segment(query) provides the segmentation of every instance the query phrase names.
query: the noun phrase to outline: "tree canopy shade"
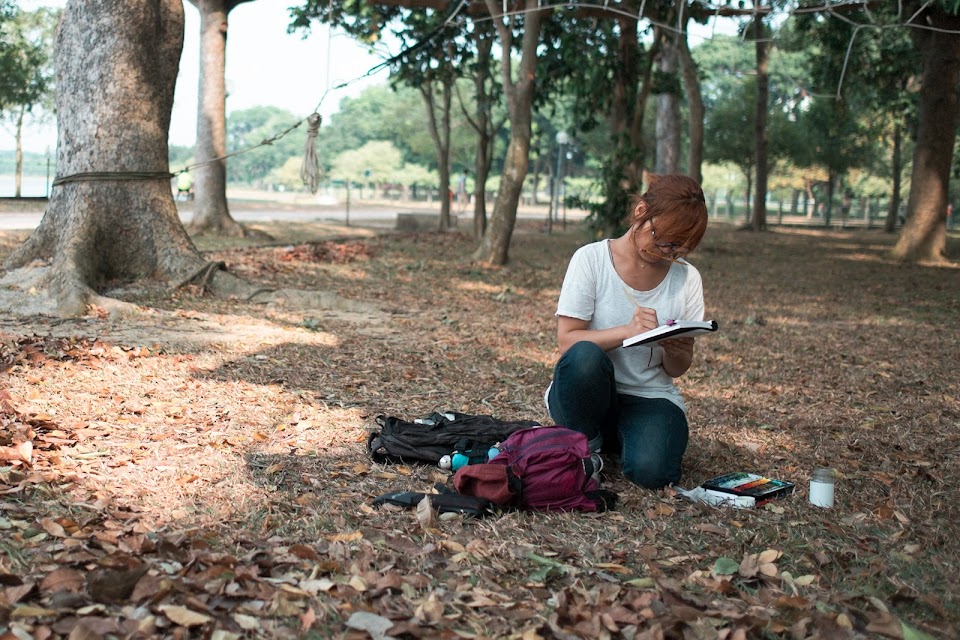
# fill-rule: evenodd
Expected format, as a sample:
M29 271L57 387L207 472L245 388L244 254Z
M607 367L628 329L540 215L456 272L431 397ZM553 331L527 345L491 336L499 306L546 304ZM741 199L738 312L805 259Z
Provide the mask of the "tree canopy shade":
M67 316L85 314L90 304L122 311L130 307L97 293L110 284L146 278L162 284L179 285L198 279L213 294L268 301L277 297L314 306L348 306L332 295L266 291L226 273L222 264L207 262L197 251L180 222L170 186L167 143L175 83L183 38L183 3L179 0L129 0L120 12L110 3L69 1L57 30L55 61L57 83L58 143L56 158L57 177L48 207L38 228L4 265L8 268L48 269L29 265L36 259L50 262L45 282L56 301L56 313Z

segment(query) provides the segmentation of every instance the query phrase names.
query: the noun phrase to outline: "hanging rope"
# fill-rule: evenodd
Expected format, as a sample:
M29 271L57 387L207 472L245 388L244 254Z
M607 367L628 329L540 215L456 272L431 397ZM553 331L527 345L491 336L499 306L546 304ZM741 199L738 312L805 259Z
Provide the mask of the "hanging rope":
M102 171L100 172L81 172L55 178L51 185L55 187L70 183L96 181L128 181L157 180L170 180L176 175L168 172L148 172L126 171Z
M304 184L308 186L312 194L316 194L319 182L319 163L316 151L316 141L322 120L322 117L317 113L313 113L307 118L308 128L304 150L304 159L301 169L300 176Z

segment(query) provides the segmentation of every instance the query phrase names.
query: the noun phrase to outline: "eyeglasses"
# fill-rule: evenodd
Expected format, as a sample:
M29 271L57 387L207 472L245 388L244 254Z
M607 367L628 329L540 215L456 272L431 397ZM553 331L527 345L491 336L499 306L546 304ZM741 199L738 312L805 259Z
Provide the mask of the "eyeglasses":
M657 235L653 223L653 218L649 220L651 235L654 239L654 244L657 249L666 252L670 252L671 255L675 257L680 257L687 254L690 251L681 244L670 242L657 242L656 239Z

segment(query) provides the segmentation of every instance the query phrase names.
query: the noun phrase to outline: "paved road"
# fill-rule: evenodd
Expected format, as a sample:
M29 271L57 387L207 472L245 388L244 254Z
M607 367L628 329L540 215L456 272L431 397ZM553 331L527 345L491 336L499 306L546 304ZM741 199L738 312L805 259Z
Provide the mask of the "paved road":
M343 209L291 210L263 208L247 210L239 208L230 211L236 221L249 223L274 221L307 222L329 222L342 224L347 222L347 212ZM350 210L348 223L362 225L387 225L392 226L395 222L398 209L357 207ZM32 211L30 212L0 213L0 230L26 230L37 228L43 216L43 211ZM192 219L192 211L180 211L180 219L186 224Z
M374 206L352 206L349 212L349 217L344 207L320 207L313 209L286 209L281 206L274 208L267 203L252 208L241 206L231 206L231 214L236 221L249 223L277 221L348 223L363 226L395 226L397 213L408 212L423 214L436 213L424 208L406 209L402 203L394 207L380 205ZM37 227L43 215L42 208L35 211L13 212L0 212L0 230L29 230ZM537 219L545 216L539 212L521 210L518 217L526 219ZM180 218L186 224L192 219L192 212L188 210L180 210ZM569 220L582 219L583 215L571 215ZM470 216L472 212L467 212L463 215ZM465 221L469 224L469 218Z

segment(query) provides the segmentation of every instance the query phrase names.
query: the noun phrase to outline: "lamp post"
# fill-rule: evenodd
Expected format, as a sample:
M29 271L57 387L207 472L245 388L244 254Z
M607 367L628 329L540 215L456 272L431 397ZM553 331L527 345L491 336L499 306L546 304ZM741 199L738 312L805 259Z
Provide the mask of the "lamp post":
M556 173L554 177L554 185L548 217L548 232L552 230L552 225L554 217L559 218L559 206L560 198L559 193L562 182L561 176L562 166L562 162L564 155L564 146L569 143L570 138L566 132L561 130L556 135L556 141L558 145L557 162L557 166Z

